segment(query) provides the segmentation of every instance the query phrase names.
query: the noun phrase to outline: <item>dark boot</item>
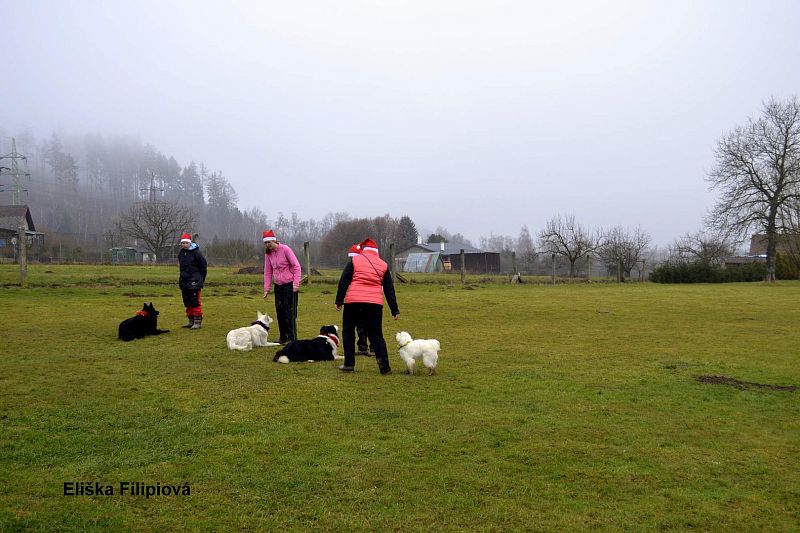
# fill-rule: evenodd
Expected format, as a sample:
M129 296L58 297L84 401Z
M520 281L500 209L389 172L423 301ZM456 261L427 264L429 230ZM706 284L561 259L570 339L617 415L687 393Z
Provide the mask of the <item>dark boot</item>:
M202 316L195 316L194 318L194 322L190 329L200 329L201 327L203 317Z
M188 322L186 325L182 326L182 328L191 328L194 324L194 317L189 316L188 318L187 316Z

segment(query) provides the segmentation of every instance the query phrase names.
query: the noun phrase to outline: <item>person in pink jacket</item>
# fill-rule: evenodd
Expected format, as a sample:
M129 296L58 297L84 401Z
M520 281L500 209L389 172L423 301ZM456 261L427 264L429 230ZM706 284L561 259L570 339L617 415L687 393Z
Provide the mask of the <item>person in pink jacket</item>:
M264 271L264 299L266 300L273 284L275 297L276 316L278 323L280 336L277 342L284 344L297 339L296 321L298 304L298 293L301 280L301 266L294 253L290 247L277 241L275 234L272 230L263 231L263 238L265 254Z

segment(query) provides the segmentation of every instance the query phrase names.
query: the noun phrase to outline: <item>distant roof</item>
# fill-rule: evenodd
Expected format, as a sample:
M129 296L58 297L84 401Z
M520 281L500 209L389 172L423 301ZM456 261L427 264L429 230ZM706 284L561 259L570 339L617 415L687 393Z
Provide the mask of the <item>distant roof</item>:
M729 265L750 263L757 262L764 262L766 258L766 255L755 255L751 256L734 256L725 258L724 263Z
M452 243L448 242L444 243L444 250L441 249L441 243L428 243L416 244L408 249L416 247L432 252L440 252L445 255L455 255L459 254L461 249L464 249L465 253L485 253L484 251L469 245L460 243Z
M17 230L20 218L25 217L27 220L28 230L35 231L35 229L29 209L27 205L0 205L0 228L12 230Z

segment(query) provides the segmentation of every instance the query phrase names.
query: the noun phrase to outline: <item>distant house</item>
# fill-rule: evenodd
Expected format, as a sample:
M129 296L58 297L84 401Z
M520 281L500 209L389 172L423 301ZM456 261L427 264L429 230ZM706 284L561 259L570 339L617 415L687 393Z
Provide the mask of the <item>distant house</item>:
M745 264L754 263L766 263L766 255L758 255L756 256L734 256L725 258L724 263L725 268L736 268L741 266Z
M796 234L781 234L777 236L776 249L776 253L788 253L800 250L800 235ZM756 234L751 237L749 256L766 256L768 242L767 235L763 234Z
M112 264L135 263L156 263L156 254L148 250L134 247L114 247L114 248L109 249Z
M726 258L724 262L725 267L738 267L742 265L755 262L762 263L766 263L768 240L766 234L754 234L751 238L749 251L748 255L742 256L735 256ZM776 242L776 254L797 253L800 249L800 235L794 234L780 234Z
M36 231L29 208L25 205L5 205L0 207L0 256L5 257L15 257L17 249L19 227L21 222L25 234L28 253L33 257L39 257L44 243L44 233Z
M500 254L495 252L487 252L466 244L442 242L444 243L418 243L399 253L396 257L399 271L420 271L429 272L454 270L459 272L461 268L461 261L460 250L464 250L465 269L469 272L476 273L500 273Z

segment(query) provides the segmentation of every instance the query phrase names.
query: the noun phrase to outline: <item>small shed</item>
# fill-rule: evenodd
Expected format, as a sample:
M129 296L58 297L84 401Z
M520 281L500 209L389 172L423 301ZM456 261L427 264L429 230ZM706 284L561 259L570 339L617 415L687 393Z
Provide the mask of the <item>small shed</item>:
M449 263L451 271L460 271L461 267L460 249L464 249L465 270L475 273L501 273L500 254L495 252L487 252L466 244L444 242L442 243L418 243L401 252L397 256L398 261L401 265L412 254L438 254L438 255L446 271Z
M113 264L130 263L137 263L137 250L133 247L114 247L109 250L111 257L111 261Z
M421 253L414 252L407 255L402 262L400 270L404 272L441 272L443 269L443 263L439 252Z
M4 205L0 207L0 256L7 257L12 257L16 256L16 251L20 224L21 222L25 234L27 247L33 257L38 257L44 244L44 233L37 232L29 209L27 205Z

